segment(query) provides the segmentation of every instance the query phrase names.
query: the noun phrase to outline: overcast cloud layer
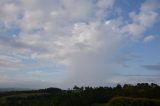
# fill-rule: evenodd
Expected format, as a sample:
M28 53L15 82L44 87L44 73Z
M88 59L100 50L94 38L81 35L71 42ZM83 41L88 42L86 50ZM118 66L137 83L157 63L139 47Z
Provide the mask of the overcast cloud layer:
M128 19L124 18L119 8L116 8L116 0L0 0L0 84L3 86L18 86L33 87L60 86L67 87L75 85L91 85L95 86L100 85L104 85L108 83L113 83L124 80L124 78L116 77L114 76L116 68L120 65L124 66L125 56L117 57L117 53L124 49L127 45L136 43L136 41L148 43L155 39L155 35L145 35L146 31L154 26L155 23L159 22L160 17L159 10L159 0L147 0L141 3L141 5L138 11L132 11L127 13ZM144 66L148 69L152 68L154 66ZM57 76L58 72L62 73ZM128 81L131 81L127 78Z

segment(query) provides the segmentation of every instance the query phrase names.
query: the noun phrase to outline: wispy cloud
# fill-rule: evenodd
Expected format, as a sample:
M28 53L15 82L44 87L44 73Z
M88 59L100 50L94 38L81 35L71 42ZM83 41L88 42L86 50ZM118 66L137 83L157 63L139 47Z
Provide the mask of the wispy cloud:
M144 41L145 43L153 41L155 38L155 36L151 35L146 37L145 36Z
M148 70L151 70L160 71L160 64L154 64L152 65L144 65L143 67Z

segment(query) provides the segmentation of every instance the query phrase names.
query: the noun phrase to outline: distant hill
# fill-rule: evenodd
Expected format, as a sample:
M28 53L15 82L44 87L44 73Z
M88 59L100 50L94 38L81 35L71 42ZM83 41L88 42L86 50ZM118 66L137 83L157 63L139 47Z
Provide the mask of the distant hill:
M4 92L15 91L25 91L30 90L32 89L24 88L0 88L0 92Z

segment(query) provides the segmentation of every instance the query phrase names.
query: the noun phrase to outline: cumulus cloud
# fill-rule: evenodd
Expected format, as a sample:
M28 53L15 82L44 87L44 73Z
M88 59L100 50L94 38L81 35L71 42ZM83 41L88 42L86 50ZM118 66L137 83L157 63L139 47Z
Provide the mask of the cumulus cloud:
M133 11L129 14L131 22L130 24L127 19L125 22L121 17L109 19L113 11L114 5L114 0L47 0L17 0L13 1L9 0L1 0L0 3L0 34L0 61L1 59L0 66L1 67L15 67L19 70L28 67L34 67L33 70L37 67L41 67L42 65L47 67L47 64L60 64L66 67L68 77L64 83L68 84L77 84L81 85L83 84L98 85L106 83L111 77L112 70L115 69L117 63L114 62L116 53L121 47L125 41L130 40L134 36L139 36L154 24L156 20L159 15L155 10L157 10L156 2L146 2L141 6L139 14ZM16 27L18 30L13 30L12 33L8 33L12 29ZM34 61L34 65L30 65L33 63ZM6 68L6 72L8 69Z
M145 32L148 28L153 26L155 24L159 17L159 14L155 11L160 8L159 7L159 5L158 7L159 1L157 0L152 1L148 0L144 3L143 3L140 9L140 13L139 11L138 13L134 11L129 13L129 15L132 20L132 22L127 24L123 29L123 31L128 33L134 36L134 37L138 37L144 33L142 32Z

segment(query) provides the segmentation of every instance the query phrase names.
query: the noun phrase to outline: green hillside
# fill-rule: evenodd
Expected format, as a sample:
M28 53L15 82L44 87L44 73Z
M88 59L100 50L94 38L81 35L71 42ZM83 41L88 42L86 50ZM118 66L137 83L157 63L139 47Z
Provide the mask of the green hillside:
M160 106L160 99L153 99L139 98L135 98L121 97L116 97L111 100L106 104L97 104L92 106Z

